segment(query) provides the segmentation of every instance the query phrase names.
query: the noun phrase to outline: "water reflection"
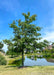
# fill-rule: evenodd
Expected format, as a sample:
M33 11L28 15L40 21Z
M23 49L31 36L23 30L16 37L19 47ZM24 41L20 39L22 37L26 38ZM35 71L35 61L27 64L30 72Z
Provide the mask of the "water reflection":
M49 62L50 62L54 63L54 59L50 58L51 59L45 59Z
M32 55L31 56L27 56L27 58L31 59L31 60L36 60L37 58L36 56ZM26 57L25 57L26 58ZM26 59L25 60L26 60Z
M41 55L36 56L38 55L33 56L35 55L30 55L32 56L26 56L24 62L24 66L54 66L54 59L50 57Z
M32 55L30 56L25 56L24 62L24 66L54 66L54 59L45 55L46 56L40 55ZM22 59L18 59L20 60L16 60L11 64L18 66L22 66Z

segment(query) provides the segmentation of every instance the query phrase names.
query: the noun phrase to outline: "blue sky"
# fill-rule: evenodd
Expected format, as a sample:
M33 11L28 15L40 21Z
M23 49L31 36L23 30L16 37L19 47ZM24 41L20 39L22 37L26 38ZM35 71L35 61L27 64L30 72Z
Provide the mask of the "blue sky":
M37 21L34 22L39 26L44 28L41 30L41 31L43 39L46 39L50 41L54 41L54 0L0 0L0 40L7 39L8 39L13 36L12 34L12 30L10 29L8 24L9 24L14 20L19 19L23 19L22 13L25 12L23 13L27 13L28 11L32 14L30 15L34 14L37 14Z

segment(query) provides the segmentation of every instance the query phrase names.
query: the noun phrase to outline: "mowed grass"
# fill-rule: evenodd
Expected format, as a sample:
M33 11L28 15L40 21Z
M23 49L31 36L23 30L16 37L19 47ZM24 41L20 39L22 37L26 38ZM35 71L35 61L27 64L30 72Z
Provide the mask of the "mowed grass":
M6 65L8 66L0 66L0 75L54 75L54 66L39 66L29 67L19 68L15 66L10 66Z
M54 75L54 66L36 66L30 67L18 68L17 66L13 66L8 65L4 66L0 66L0 75ZM9 58L9 56L5 56L5 57L9 64L9 61L19 59L21 58L21 56L14 58Z

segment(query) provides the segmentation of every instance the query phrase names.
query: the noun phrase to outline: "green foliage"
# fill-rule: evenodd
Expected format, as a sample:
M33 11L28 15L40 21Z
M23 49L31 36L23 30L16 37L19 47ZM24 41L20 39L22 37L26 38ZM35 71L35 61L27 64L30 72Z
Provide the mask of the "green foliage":
M6 39L2 41L6 44L7 44L8 48L8 52L7 50L6 54L11 55L12 59L16 54L18 57L19 53L18 51L19 51L18 47L14 47L16 46L16 43L13 43L12 40L8 40Z
M37 59L37 56L35 55L30 55L26 57L33 60L35 60Z
M0 65L6 65L7 63L6 58L5 60L5 56L4 58L1 54L0 57Z
M12 38L13 46L12 43L9 41L11 40L7 40L3 41L8 45L9 45L9 49L10 48L10 44L12 47L13 48L9 50L12 50L11 54L12 53L14 52L12 51L16 51L17 53L20 52L18 53L22 52L22 63L23 63L23 55L24 57L23 53L24 55L24 50L28 49L26 50L30 49L28 50L36 50L36 48L34 44L36 44L34 42L40 39L39 36L42 35L38 32L42 29L38 26L34 25L36 24L31 23L36 20L37 15L33 14L35 15L30 16L30 12L29 11L26 15L25 13L22 14L24 17L25 18L23 22L21 19L11 22L13 23L8 25L11 26L9 27L13 29L14 36L13 40ZM22 64L22 65L23 65L23 64Z
M4 42L4 43L8 45L12 45L11 41L6 39L2 41Z
M52 42L52 47L54 50L54 42Z
M3 48L3 44L4 43L0 42L0 49Z
M52 56L53 59L54 57L54 53L50 56Z
M49 44L50 42L46 40L44 40L43 43L45 47L49 46Z
M1 49L3 48L3 44L4 43L0 42L0 51L3 52L5 52Z
M19 60L11 60L9 61L9 65L11 65L22 66L22 59L17 59Z
M41 49L39 50L42 51L44 46L43 42L40 42L37 44L37 48Z

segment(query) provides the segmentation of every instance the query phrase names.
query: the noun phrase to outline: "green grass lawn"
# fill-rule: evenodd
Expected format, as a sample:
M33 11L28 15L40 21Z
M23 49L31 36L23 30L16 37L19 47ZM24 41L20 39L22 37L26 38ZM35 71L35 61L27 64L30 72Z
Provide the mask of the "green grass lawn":
M31 67L19 68L14 66L10 66L6 65L8 66L0 66L0 75L54 75L54 66L37 66Z
M13 66L8 65L4 66L0 66L0 75L54 75L54 66L36 66L30 67L18 68L17 66ZM9 56L5 56L5 57L8 62L12 60L13 61L17 59L21 58L21 56L14 58L9 58Z

